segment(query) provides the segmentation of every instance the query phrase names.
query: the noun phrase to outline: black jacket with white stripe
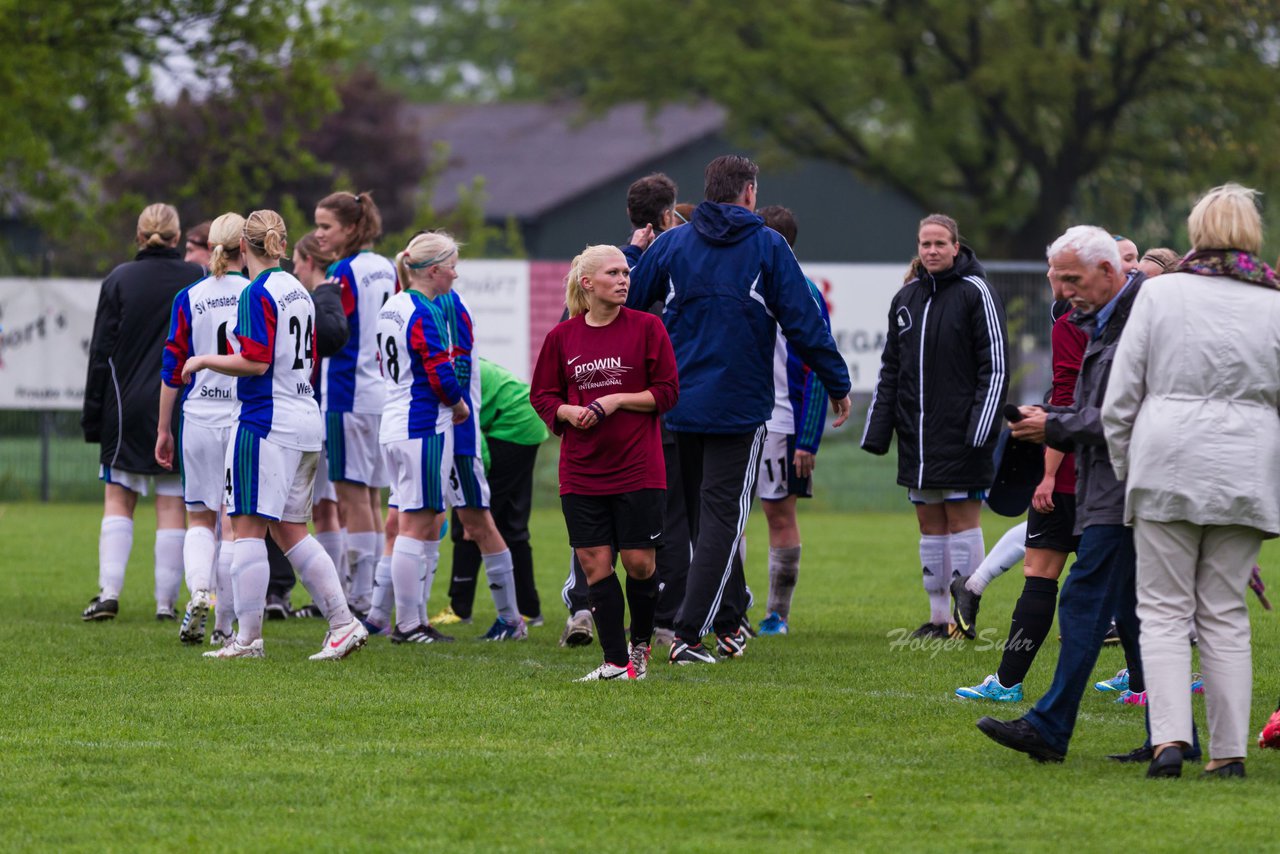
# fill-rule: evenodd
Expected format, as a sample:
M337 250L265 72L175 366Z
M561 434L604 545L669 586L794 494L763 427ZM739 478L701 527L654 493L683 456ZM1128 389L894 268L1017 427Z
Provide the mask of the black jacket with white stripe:
M874 454L887 454L893 433L897 434L899 459L898 484L919 489L975 490L988 488L994 479L993 455L1008 387L1005 316L1001 301L985 280L985 272L970 248L962 245L952 268L935 276L927 272L905 284L893 298L889 314L889 329L878 379L862 440L862 447Z

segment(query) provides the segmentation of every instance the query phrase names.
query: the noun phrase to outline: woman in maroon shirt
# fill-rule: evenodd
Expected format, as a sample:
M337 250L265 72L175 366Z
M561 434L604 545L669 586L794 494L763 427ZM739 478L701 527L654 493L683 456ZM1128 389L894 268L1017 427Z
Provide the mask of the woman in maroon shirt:
M604 663L579 681L645 678L657 596L655 550L661 543L666 481L658 415L675 405L678 393L676 364L670 341L660 320L649 314L623 308L629 288L629 268L625 256L614 246L589 246L574 260L565 285L570 318L556 326L545 339L533 375L530 398L535 410L562 439L560 454L560 493L570 541L587 577L589 601L604 654ZM628 651L624 627L624 594L613 568L613 550L619 551L627 576L625 597L631 613L631 647Z

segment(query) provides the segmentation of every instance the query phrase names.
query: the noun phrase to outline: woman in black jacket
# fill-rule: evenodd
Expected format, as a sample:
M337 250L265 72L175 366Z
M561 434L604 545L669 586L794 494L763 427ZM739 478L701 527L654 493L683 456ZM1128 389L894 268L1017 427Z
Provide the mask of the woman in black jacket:
M966 578L981 564L985 551L980 524L981 501L994 478L993 453L1008 385L1004 311L999 299L985 280L985 272L969 247L961 245L955 220L937 213L920 221L917 254L910 279L893 298L881 367L861 446L874 454L887 454L893 433L898 434L899 484L909 488L908 496L916 508L921 533L920 554L924 586L930 601L931 618L912 637L948 637L950 612L949 587L953 577Z
M89 355L82 422L86 442L101 444L100 477L105 483L104 513L99 542L99 593L82 613L84 621L115 618L133 537L133 515L139 494L146 495L154 480L157 513L155 585L157 619L176 620L174 608L182 584L185 512L180 477L164 470L154 459L162 356L173 299L182 289L204 277L201 266L185 262L177 247L181 233L177 211L167 204L152 204L139 215L136 238L139 249L134 261L116 267L101 285Z

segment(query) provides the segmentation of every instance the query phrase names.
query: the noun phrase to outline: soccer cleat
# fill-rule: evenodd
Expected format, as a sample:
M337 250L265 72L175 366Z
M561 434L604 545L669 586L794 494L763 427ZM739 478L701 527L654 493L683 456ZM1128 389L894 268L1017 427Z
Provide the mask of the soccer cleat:
M543 617L540 614L532 617L526 616L521 617L530 628L543 626L545 622Z
M112 620L118 615L118 599L102 599L98 596L94 596L88 606L82 612L82 620L89 621Z
M221 647L226 646L234 641L234 633L225 633L220 630L215 628L210 637L210 646Z
M187 605L181 625L179 634L179 638L182 643L196 645L201 644L204 640L207 618L212 598L210 590L196 590Z
M1193 673L1192 676L1191 689L1191 693L1203 695L1204 693L1204 683L1201 674L1197 673Z
M463 624L468 624L472 623L472 617L465 618L458 616L451 606L449 606L430 619L430 623L442 625Z
M1120 644L1120 638L1117 626L1113 621L1103 639L1103 644L1109 646Z
M264 619L273 621L286 619L291 615L291 611L289 599L287 595L274 595L267 595L264 611Z
M571 615L568 619L558 644L563 647L573 647L590 645L593 639L594 625L591 613L587 610L581 610Z
M644 677L638 675L634 668L633 663L629 661L625 666L614 665L606 662L585 676L573 681L580 682L614 680L636 680Z
M775 612L769 614L763 619L759 625L757 634L760 636L770 636L787 635L789 631L787 620L777 613Z
M449 642L455 642L455 637L446 635L437 630L434 626L429 623L425 627L425 632L430 637L434 643Z
M981 596L970 592L965 585L966 579L961 577L957 577L952 580L950 588L953 600L952 607L952 615L958 631L966 638L972 640L976 638L976 619L980 604Z
M1147 706L1147 695L1146 691L1138 692L1133 692L1125 689L1115 701L1114 703L1128 705L1143 706Z
M515 623L510 623L499 617L484 636L482 640L491 641L522 640L528 638L528 631L527 627L522 619L517 619Z
M647 666L651 656L651 648L650 644L643 642L631 645L629 651L629 659L633 672L632 678L638 679L645 679L647 675Z
M755 638L757 635L756 631L752 626L748 617L745 613L742 617L740 624L740 629L747 639Z
M740 627L732 633L717 636L716 652L722 657L729 658L739 658L744 655L748 637L745 631Z
M361 620L362 624L370 636L380 636L389 635L392 631L393 627L390 623L387 625L380 625L367 618Z
M716 664L716 659L700 642L692 645L677 637L672 645L668 663L675 665L704 664Z
M1103 692L1124 692L1128 690L1129 686L1129 674L1128 669L1121 669L1116 675L1110 679L1096 682L1094 686L1096 691Z
M346 657L366 643L369 634L359 619L354 617L351 621L335 629L330 629L326 634L321 651L309 657L312 660L339 660Z
M1022 685L1019 683L1007 688L1000 683L997 675L993 674L985 678L979 685L971 687L963 687L956 689L955 694L961 698L999 702L1021 702L1023 698Z
M1258 746L1263 749L1280 749L1280 707L1274 712L1258 736Z
M156 608L155 620L159 622L173 621L177 621L177 617L176 613L172 607L160 605Z
M946 639L951 637L951 629L949 625L944 623L927 623L921 625L918 629L911 633L910 638L923 638L927 639L932 638Z
M312 603L301 607L291 612L290 616L294 618L323 618L323 613L316 604Z
M427 644L435 642L435 639L428 633L426 625L420 625L406 632L402 632L397 628L393 629L390 633L389 639L392 644Z
M241 645L233 638L228 644L220 648L202 653L204 657L218 659L243 658L265 658L262 638L258 638L248 645Z

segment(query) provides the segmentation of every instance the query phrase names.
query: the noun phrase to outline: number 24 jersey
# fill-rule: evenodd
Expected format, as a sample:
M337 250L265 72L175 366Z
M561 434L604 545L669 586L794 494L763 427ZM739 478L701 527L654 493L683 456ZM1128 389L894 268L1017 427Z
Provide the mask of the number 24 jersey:
M249 360L268 364L266 374L239 378L237 389L240 405L239 423L258 436L287 447L305 451L321 450L324 435L323 424L311 382L315 352L314 307L309 293L296 278L277 267L265 271L240 293L235 334L241 354Z
M462 390L455 375L451 359L447 321L437 304L420 292L408 290L391 297L378 314L377 339L387 391L378 440L385 443L426 436L447 431L451 425L451 408L462 396Z

